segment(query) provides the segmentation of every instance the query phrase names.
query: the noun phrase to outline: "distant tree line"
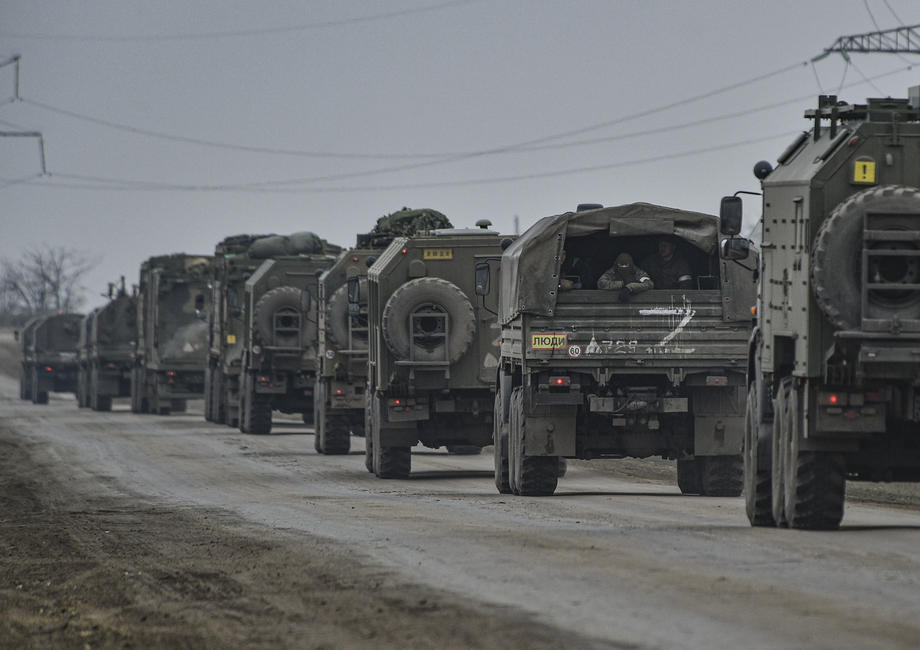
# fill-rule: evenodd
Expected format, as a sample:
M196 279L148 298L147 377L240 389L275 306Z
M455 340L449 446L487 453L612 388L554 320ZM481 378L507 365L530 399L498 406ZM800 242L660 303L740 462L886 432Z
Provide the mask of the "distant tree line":
M18 259L0 259L0 324L8 325L21 324L33 316L49 313L62 313L78 311L85 301L85 289L81 283L86 274L95 266L96 262L80 251L68 247L47 245L42 247L26 249Z

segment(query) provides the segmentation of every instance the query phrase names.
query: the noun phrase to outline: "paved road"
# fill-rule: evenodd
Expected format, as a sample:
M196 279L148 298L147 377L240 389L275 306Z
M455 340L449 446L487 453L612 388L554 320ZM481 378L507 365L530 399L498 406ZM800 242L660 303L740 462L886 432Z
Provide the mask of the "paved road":
M498 495L491 480L491 457L450 456L440 451L420 450L413 454L413 474L409 481L382 481L365 472L362 441L354 438L350 456L325 457L315 454L309 429L292 421L283 422L272 436L253 436L203 421L195 403L188 414L165 417L133 415L120 403L112 414L78 410L72 398L56 395L46 407L19 402L16 382L0 377L0 422L43 446L78 479L92 479L101 489L188 510L219 508L260 526L266 537L300 531L332 539L417 582L540 616L550 625L611 644L644 647L815 647L916 648L920 639L920 512L848 504L840 532L813 532L749 528L741 499L683 497L673 486L623 480L586 466L571 467L554 497L530 499Z

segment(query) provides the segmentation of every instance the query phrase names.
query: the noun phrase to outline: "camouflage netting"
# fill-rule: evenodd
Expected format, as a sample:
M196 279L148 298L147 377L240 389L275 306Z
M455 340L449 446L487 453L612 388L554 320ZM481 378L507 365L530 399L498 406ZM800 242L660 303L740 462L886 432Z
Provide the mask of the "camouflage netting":
M421 209L413 210L405 207L400 210L380 218L369 233L357 235L357 248L385 248L394 237L410 237L422 232L438 229L454 227L444 214L432 209Z
M248 257L255 259L267 259L302 255L321 254L336 255L342 251L342 247L328 242L312 232L306 231L299 231L288 236L272 235L259 238L252 242L248 249Z

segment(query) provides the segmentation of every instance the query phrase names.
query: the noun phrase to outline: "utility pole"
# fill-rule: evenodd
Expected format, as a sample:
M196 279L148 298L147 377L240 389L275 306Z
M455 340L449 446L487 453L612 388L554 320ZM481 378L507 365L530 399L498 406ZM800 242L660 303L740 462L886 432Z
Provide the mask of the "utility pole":
M44 142L42 133L38 131L0 131L0 138L14 137L20 137L37 138L39 146L39 151L42 175L47 175ZM0 69L9 65L14 65L14 92L13 96L14 100L20 100L19 90L20 84L20 65L21 57L18 53L5 60L0 62Z
M14 65L14 99L18 101L20 99L19 92L20 64L21 55L15 54L7 60L0 62L0 68L6 67L8 65Z

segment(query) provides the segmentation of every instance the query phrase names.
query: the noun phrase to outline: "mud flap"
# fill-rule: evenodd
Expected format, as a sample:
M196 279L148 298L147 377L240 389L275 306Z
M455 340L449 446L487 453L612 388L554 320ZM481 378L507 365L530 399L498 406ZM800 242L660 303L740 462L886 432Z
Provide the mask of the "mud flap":
M740 454L743 440L744 422L744 416L723 416L695 416L694 421L694 454L698 456L727 455Z
M576 425L577 405L541 405L533 407L532 413L526 416L526 425L527 437L524 451L527 456L575 456L576 448Z

